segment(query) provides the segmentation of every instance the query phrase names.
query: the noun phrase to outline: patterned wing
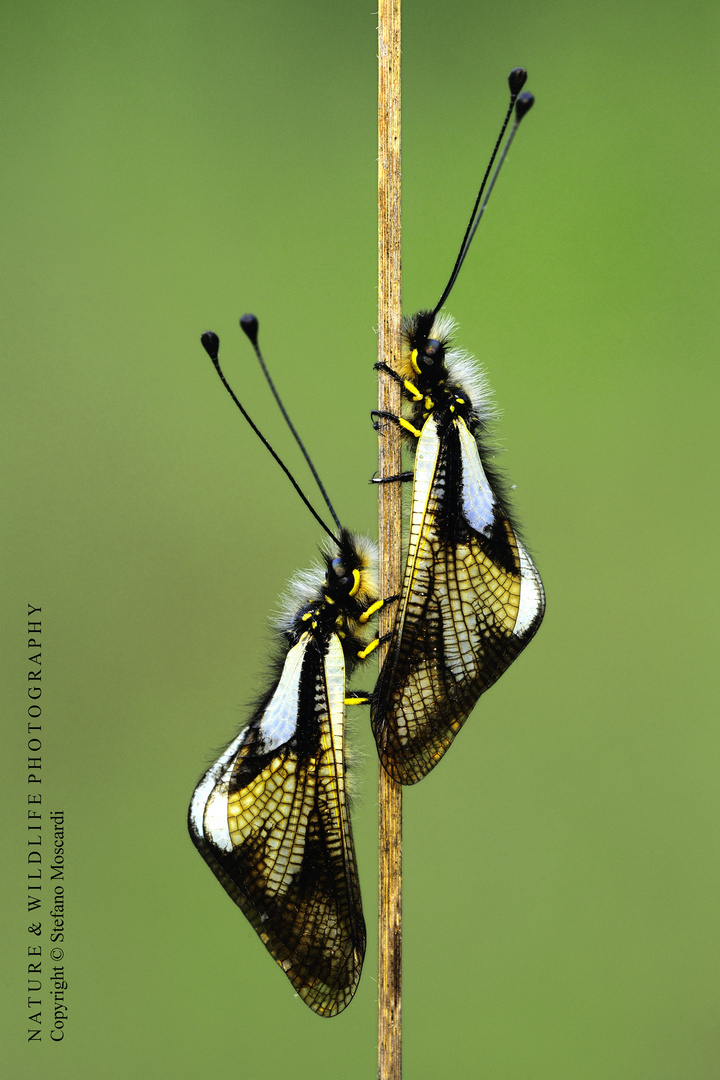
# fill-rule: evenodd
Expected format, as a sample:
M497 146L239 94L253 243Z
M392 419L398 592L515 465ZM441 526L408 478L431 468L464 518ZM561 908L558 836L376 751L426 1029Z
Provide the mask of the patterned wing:
M190 832L201 853L305 1002L320 1015L333 1016L344 1009L353 996L360 977L365 949L365 930L346 794L343 755L345 672L343 651L336 635L332 635L324 657L307 632L288 653L279 682L266 707L256 715L198 785L190 807Z
M373 698L373 728L381 760L388 773L400 783L411 784L423 778L441 759L482 693L498 679L538 630L544 610L544 594L539 575L492 490L482 465L476 442L462 419L456 416L441 434L434 417L427 419L417 446L408 555L397 617L388 653Z

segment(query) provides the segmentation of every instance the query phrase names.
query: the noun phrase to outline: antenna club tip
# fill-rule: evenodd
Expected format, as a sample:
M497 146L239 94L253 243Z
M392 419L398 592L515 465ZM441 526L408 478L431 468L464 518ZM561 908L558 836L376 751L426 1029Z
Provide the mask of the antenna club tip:
M259 324L256 316L248 313L242 316L239 321L240 327L254 346L257 346L257 341Z
M526 69L519 67L512 70L508 78L509 85L511 93L514 97L519 93L527 80L528 74Z
M219 338L217 334L211 331L201 334L201 344L213 362L217 361L219 353Z
M517 98L516 105L516 116L518 123L533 106L535 99L531 93L527 92L522 94Z

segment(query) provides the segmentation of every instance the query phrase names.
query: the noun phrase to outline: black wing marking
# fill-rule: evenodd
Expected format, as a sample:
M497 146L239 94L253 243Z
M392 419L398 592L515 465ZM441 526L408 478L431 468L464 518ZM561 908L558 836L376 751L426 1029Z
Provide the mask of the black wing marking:
M417 446L408 555L399 607L390 647L375 690L372 719L379 755L388 773L399 782L411 785L424 777L443 756L482 693L495 682L528 643L540 625L544 609L544 595L540 578L485 476L476 443L461 416L454 419L440 432L434 415L424 424Z
M343 745L345 662L338 636L331 634L324 657L309 632L288 653L280 679L268 702L199 783L190 807L190 831L194 842L233 900L238 904L304 1001L319 1015L334 1016L347 1006L357 987L364 959L366 936L345 786Z

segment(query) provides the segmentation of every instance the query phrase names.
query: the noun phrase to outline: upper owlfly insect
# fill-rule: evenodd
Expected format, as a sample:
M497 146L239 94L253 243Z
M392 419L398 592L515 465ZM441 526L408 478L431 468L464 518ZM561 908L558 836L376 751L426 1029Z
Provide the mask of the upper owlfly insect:
M482 693L498 679L536 633L544 613L544 593L539 574L517 534L485 440L487 421L493 417L487 385L471 358L452 346L453 320L439 313L455 282L499 172L521 120L534 102L531 94L519 94L528 74L517 68L509 75L511 102L479 192L449 282L435 308L403 319L401 365L397 372L383 362L376 366L401 384L406 401L405 416L375 413L399 425L415 450L414 472L382 480L413 479L409 542L403 584L389 648L376 685L371 710L373 729L383 767L397 781L409 785L423 778L443 756ZM482 196L514 107L516 119L483 201Z
M344 720L346 704L368 702L365 692L346 697L346 675L377 646L377 639L368 641L366 622L383 604L377 598L375 544L343 529L294 428L289 424L316 478L336 526L337 536L320 518L228 386L218 362L218 336L208 333L201 340L232 399L293 483L301 497L329 536L321 567L301 573L290 583L293 593L279 627L283 639L275 657L273 682L255 706L247 724L199 781L189 808L189 830L193 841L230 896L237 903L306 1004L321 1016L332 1016L342 1011L353 997L362 969L366 939L346 789ZM246 315L241 320L286 419L290 422L270 379L257 346L257 319Z

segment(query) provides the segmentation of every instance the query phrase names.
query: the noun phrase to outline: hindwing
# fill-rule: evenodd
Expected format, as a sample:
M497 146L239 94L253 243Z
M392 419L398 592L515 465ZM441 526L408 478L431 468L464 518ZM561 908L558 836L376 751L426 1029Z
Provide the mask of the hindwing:
M441 759L482 693L497 680L535 634L544 612L544 594L540 578L487 478L474 437L460 415L448 420L432 413L422 427L416 451L408 553L397 618L374 695L372 721L380 758L387 772L400 783L411 784L423 778Z
M305 1002L320 1015L333 1016L346 1007L358 986L364 955L366 937L346 793L343 752L345 695L345 658L337 634L330 634L325 650L313 634L305 632L287 654L279 680L246 727L200 781L192 799L189 816L190 833L198 849Z

